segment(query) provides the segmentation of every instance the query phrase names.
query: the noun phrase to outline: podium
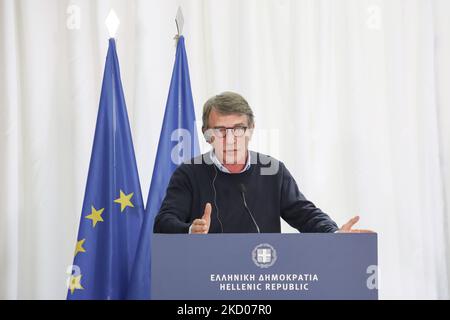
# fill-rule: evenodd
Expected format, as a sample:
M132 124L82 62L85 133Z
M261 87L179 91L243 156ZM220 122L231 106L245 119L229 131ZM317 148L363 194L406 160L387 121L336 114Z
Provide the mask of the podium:
M352 299L373 300L378 299L377 262L377 234L352 234L232 234L182 235L154 234L152 240L152 299L161 300L324 300L334 299L343 300Z

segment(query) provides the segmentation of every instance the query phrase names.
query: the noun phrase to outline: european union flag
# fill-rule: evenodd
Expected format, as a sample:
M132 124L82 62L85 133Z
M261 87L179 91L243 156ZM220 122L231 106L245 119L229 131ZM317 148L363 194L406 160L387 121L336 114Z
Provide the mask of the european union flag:
M134 261L144 214L143 202L127 112L121 80L115 40L110 38L104 74L102 89L92 152L74 259L74 264L69 282L69 289L67 299L125 299L132 266Z
M184 37L180 36L178 40L175 63L172 76L158 148L146 207L146 211L137 254L132 276L129 294L129 299L151 299L151 276L150 272L151 260L151 237L153 233L154 219L159 210L172 174L179 164L199 154L199 146L195 121L195 115L189 73Z

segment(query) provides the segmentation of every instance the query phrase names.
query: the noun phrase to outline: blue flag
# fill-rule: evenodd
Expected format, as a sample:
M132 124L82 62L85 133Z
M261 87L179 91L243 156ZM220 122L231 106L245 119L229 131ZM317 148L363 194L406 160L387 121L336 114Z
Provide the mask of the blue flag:
M182 35L178 40L176 55L161 133L147 202L145 215L137 254L131 280L129 295L129 299L151 299L151 276L150 272L151 260L151 237L153 233L153 227L154 219L159 210L166 193L166 189L173 173L179 164L199 154L199 146L195 121L194 107L191 89L187 57L185 47L184 38Z
M110 38L105 68L101 95L94 140L81 217L72 273L68 284L69 288L67 299L122 299L126 298L131 269L134 261L144 214L143 202L128 118L121 80L115 40Z

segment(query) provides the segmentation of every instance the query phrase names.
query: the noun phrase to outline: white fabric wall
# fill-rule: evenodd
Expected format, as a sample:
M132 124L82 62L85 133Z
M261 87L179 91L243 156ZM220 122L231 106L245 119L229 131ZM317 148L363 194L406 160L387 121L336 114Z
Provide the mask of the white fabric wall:
M144 199L148 191L174 59L175 16L178 5L182 6L186 22L184 27L197 119L201 118L202 103L212 95L229 89L242 93L254 108L258 131L252 149L272 154L285 162L304 194L341 224L357 213L361 218L360 228L373 228L379 233L380 299L449 299L450 224L450 23L446 16L450 9L450 0L184 0L93 1L89 0L0 0L0 275L0 299L65 299L66 266L71 265L90 156L108 38L104 20L113 6L121 20L117 41L122 77L133 134ZM285 224L284 232L293 232ZM76 12L79 8L79 26Z

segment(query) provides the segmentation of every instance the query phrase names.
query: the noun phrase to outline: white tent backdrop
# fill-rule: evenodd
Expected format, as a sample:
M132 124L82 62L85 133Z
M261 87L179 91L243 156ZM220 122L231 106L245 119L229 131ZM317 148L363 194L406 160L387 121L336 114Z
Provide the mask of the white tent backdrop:
M176 32L174 19L178 6L182 6L185 18L185 34L197 120L201 118L202 105L208 97L226 90L238 91L246 97L254 110L259 130L251 149L272 154L285 162L305 195L341 225L355 214L362 216L359 226L379 232L380 299L449 299L450 226L450 23L447 14L450 10L450 0L241 0L227 1L188 0L184 1L0 0L0 275L0 299L65 299L66 268L72 260L86 181L107 47L108 34L104 21L110 9L115 9L121 21L117 37L119 58L144 198L148 192L175 53L173 37ZM293 231L286 225L282 225L285 232Z

